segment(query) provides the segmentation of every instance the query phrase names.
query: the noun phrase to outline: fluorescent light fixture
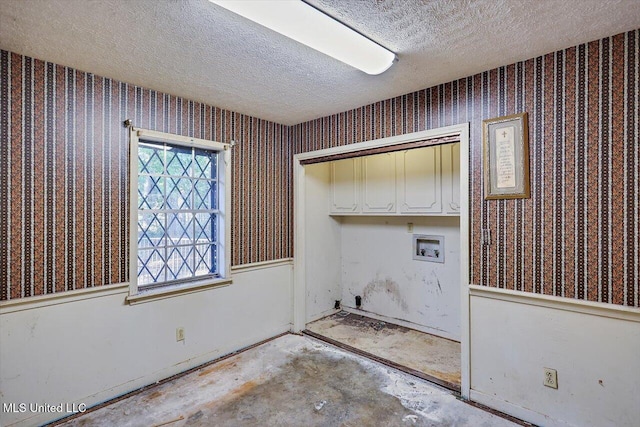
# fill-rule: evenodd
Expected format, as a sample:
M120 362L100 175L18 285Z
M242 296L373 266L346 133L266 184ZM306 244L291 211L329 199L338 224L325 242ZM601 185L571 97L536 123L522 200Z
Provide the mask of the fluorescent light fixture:
M376 43L313 7L299 0L208 0L213 3L308 46L325 54L372 75L380 74L388 69L392 65L396 58L394 53Z

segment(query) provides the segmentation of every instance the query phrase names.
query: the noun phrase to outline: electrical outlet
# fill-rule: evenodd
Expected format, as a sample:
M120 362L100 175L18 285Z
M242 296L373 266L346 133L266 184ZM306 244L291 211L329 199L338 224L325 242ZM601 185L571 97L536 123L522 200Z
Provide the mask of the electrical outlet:
M184 341L185 339L185 331L183 327L179 327L177 328L176 329L176 341Z
M544 383L543 381L544 386L546 386L554 389L558 389L557 372L555 369L548 368L544 368Z

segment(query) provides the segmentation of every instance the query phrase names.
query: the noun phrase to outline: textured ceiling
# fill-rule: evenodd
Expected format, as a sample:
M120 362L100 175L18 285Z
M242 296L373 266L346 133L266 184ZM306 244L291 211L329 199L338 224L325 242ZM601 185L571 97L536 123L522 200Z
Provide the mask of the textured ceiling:
M205 0L0 0L0 48L195 100L288 125L294 124L467 76L496 67L640 27L640 0L349 0L311 0L307 1L397 53L399 61L386 72L377 76L370 76L235 15Z

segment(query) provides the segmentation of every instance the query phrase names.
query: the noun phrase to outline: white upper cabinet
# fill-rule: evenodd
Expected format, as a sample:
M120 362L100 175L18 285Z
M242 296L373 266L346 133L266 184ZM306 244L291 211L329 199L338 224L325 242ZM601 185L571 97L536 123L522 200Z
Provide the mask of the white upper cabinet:
M331 172L329 214L336 215L459 215L460 203L459 197L460 175L459 167L460 149L459 143L379 154L335 161L330 164Z
M330 166L330 178L331 182L330 189L330 204L329 211L333 214L348 214L361 212L360 195L360 178L361 158L352 158L331 162Z
M440 146L436 146L398 152L399 193L398 214L442 213L442 198L440 162Z
M454 143L452 144L446 144L441 146L442 169L442 177L443 211L448 214L459 214L460 210L460 143Z
M363 197L362 210L363 213L392 213L396 211L396 153L384 153L362 157L362 199Z

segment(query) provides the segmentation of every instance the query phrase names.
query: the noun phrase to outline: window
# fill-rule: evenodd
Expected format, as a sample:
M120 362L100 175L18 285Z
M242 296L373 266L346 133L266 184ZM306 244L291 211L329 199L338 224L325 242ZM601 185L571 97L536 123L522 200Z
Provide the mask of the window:
M230 157L228 145L219 143L144 130L132 130L131 137L131 278L130 295L181 290L224 283L228 283L227 279L229 254L225 238L229 234L226 230L230 209L228 190Z

